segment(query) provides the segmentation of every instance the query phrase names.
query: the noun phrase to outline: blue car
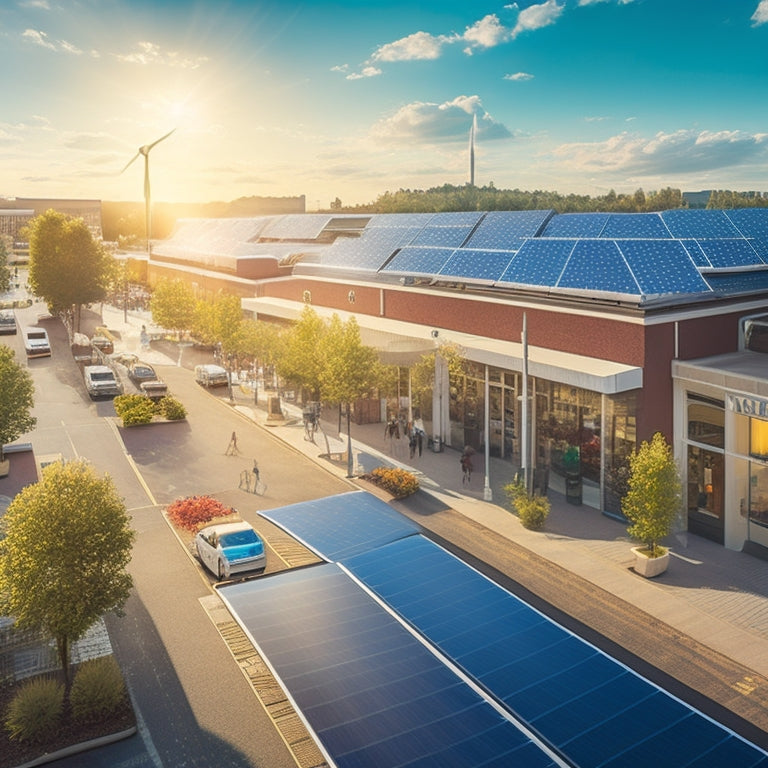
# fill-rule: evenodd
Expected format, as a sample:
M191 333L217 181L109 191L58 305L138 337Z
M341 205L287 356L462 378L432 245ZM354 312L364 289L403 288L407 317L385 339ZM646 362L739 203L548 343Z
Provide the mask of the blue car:
M212 525L202 529L196 534L195 545L198 556L203 565L220 580L230 578L235 574L253 571L264 571L266 564L265 544L250 524L246 522L236 522Z

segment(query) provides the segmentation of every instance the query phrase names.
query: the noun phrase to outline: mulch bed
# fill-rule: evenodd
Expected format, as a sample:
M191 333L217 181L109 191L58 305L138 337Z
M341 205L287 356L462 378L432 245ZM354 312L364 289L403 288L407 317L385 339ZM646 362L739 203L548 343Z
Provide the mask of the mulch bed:
M132 706L127 696L121 710L97 723L82 724L71 721L66 704L63 720L45 741L32 745L10 739L4 724L7 709L16 691L26 680L0 686L0 768L12 768L62 749L94 739L114 734L135 727L136 721Z

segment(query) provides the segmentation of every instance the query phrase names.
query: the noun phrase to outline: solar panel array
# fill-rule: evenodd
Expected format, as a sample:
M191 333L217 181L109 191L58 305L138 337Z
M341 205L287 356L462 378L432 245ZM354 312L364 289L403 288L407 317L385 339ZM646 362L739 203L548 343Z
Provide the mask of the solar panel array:
M220 591L281 682L334 765L439 766L573 765L630 768L646 766L651 750L654 765L671 768L734 765L767 768L767 754L665 692L552 621L420 534L412 523L369 494L354 492L263 513L329 561L342 554L340 561L224 587Z

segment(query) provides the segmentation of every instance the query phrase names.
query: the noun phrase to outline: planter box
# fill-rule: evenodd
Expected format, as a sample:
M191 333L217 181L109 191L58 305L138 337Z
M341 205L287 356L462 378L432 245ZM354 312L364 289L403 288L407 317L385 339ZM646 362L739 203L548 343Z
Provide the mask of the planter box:
M651 558L646 555L643 547L635 547L631 549L635 556L634 570L639 574L647 578L652 578L661 574L667 569L670 557L668 548L665 553L659 557Z

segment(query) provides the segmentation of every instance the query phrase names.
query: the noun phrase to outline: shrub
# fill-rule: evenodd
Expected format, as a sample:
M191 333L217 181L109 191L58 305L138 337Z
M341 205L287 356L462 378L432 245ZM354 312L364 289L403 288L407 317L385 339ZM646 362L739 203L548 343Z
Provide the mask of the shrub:
M209 496L193 496L176 500L166 508L166 514L175 525L189 531L196 531L201 525L217 517L223 517L235 512L235 510L227 507L219 501Z
M123 412L122 416L123 426L129 426L150 423L155 413L155 404L148 398L143 396L139 396L139 400L127 410Z
M121 417L128 411L140 404L147 399L143 395L135 394L124 394L115 397L113 401L116 414Z
M370 477L371 481L397 498L403 498L416 492L419 487L418 479L411 473L405 470L397 468L378 467L372 470Z
M165 396L158 402L157 409L167 420L183 420L186 416L186 409L180 401L171 396Z
M516 478L513 482L505 485L503 489L506 494L512 510L517 513L523 527L532 530L541 530L544 526L551 507L549 500L545 496L533 495L529 494L522 479Z
M5 725L11 739L32 743L41 742L57 728L63 712L64 686L58 681L49 677L38 677L30 680L21 687L9 704L5 719Z
M118 665L113 656L106 656L84 662L78 669L74 677L70 694L70 703L73 717L80 722L95 722L108 717L117 712L125 701L126 693L124 681Z

